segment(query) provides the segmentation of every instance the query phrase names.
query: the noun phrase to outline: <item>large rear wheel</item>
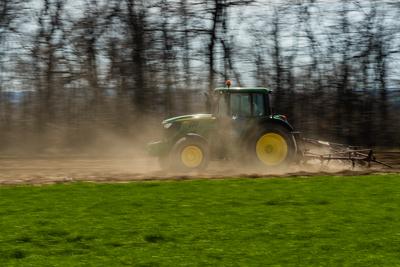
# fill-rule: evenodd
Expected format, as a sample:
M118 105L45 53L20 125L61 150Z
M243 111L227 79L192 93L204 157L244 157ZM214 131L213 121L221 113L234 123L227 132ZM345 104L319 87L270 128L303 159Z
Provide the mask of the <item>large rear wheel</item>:
M293 136L290 131L279 125L268 125L268 126L259 131L251 142L251 146L250 151L257 163L257 165L271 169L284 167L293 162L297 151L297 147Z

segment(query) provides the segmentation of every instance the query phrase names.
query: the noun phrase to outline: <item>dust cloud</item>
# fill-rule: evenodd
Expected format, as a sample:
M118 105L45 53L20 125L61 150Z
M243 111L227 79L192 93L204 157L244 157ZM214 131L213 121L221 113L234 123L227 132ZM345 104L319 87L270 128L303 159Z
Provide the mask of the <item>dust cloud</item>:
M375 167L370 169L362 168L358 168L352 169L350 165L332 162L328 165L322 165L319 163L310 163L306 165L294 165L285 169L272 171L262 171L244 167L239 168L233 166L232 162L211 162L207 170L202 172L182 173L166 172L161 170L156 159L145 156L135 155L131 157L110 157L106 158L96 157L79 157L57 158L53 157L35 158L0 158L0 184L39 184L58 183L78 181L111 182L124 182L138 180L203 179L201 178L214 179L244 177L252 178L267 177L278 177L311 176L328 174L341 175L353 175L392 171L397 172L400 168L396 169L384 169L380 167ZM400 167L397 160L398 167Z
M189 173L167 172L160 169L157 159L147 156L146 149L147 143L161 138L162 134L161 118L146 119L145 123L136 124L127 131L122 133L94 124L88 127L91 135L80 132L85 138L73 138L61 129L38 136L31 135L30 138L21 143L9 144L8 149L0 155L0 184L41 184L80 181L113 182L123 182L135 180L172 179L187 179L241 177L247 177L252 178L265 177L306 176L324 174L355 174L388 171L379 167L368 169L357 167L353 169L350 163L332 161L328 164L322 164L318 160L274 170L261 169L250 166L239 166L237 162L221 161L211 161L206 171ZM399 153L394 152L390 153L380 155L400 169L399 163L400 159ZM35 150L35 142L41 142L40 150Z

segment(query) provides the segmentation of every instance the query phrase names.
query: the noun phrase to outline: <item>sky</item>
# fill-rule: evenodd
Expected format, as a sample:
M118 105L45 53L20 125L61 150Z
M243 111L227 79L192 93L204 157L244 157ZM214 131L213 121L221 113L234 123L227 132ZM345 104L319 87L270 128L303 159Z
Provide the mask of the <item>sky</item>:
M272 46L269 35L274 8L281 7L284 1L278 0L260 0L255 4L238 8L231 8L229 25L235 48L239 51L247 51L235 59L243 81L247 85L253 85L257 82L253 78L253 64L251 56L256 41L251 32L255 28L263 29L263 33L266 37L265 42L267 48ZM42 5L40 0L33 0L26 3L27 7L33 8L29 15L18 22L21 34L12 36L3 46L3 52L7 55L4 59L3 70L0 75L0 79L5 79L5 76L12 77L12 72L15 67L13 63L15 57L25 58L32 48L29 44L34 37L37 28L36 24L38 13ZM325 31L339 20L336 10L340 7L340 2L336 0L319 0L312 9L311 26L316 35L316 39L322 48L326 38ZM300 67L308 63L310 59L306 54L308 44L303 31L299 31L294 25L298 22L291 12L282 11L280 17L281 26L283 30L280 39L283 46L289 51L297 39L300 50L296 62ZM386 18L394 30L400 27L397 17L400 13L387 5L397 3L399 1L377 1ZM349 13L352 24L357 24L369 11L368 6L372 1L365 0L361 1L351 1L354 8L361 11ZM82 10L83 0L68 0L64 2L70 18L78 18L84 16ZM394 54L391 59L390 66L390 75L396 83L392 82L389 87L396 87L400 76L400 59L399 54ZM23 82L10 79L10 88L23 88ZM193 47L203 48L205 39L197 38L192 43ZM395 37L396 43L392 43L393 49L398 49L400 45L400 35L396 32ZM191 63L196 68L203 68L205 62L196 60ZM286 8L293 9L299 1L286 1ZM107 59L99 57L99 64L103 69L107 68ZM265 49L263 53L269 53Z

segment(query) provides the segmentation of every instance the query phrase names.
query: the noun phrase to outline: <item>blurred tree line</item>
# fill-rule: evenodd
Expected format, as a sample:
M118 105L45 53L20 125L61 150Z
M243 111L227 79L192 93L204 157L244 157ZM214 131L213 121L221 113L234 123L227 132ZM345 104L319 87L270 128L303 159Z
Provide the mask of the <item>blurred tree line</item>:
M309 136L358 145L400 147L400 96L398 79L400 59L400 4L396 1L378 1L270 0L81 0L77 1L53 0L0 0L0 151L17 145L27 150L41 150L47 146L80 148L95 140L101 129L107 129L118 135L134 138L142 131L146 121L158 126L160 119L174 115L207 110L203 93L223 84L224 80L231 79L239 86L265 86L274 90L274 104L276 112L287 115L296 128Z

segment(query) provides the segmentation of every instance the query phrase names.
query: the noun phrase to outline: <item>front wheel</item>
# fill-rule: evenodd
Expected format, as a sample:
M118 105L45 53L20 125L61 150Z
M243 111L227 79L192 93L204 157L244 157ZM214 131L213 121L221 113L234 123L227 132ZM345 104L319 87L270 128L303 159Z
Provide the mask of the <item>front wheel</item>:
M203 170L207 167L209 160L209 152L208 145L202 138L195 136L186 136L177 141L172 150L170 156L170 160L171 166L174 170L187 172L190 171L196 171Z

